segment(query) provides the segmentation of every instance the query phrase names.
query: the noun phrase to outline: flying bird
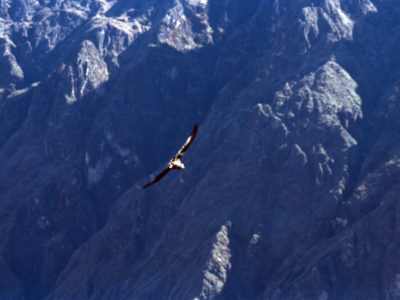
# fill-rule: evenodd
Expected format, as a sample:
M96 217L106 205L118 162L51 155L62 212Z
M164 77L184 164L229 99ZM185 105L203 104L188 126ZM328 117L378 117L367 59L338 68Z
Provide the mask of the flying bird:
M144 189L156 183L162 179L170 170L175 169L184 169L185 167L181 160L182 157L189 148L193 141L197 133L198 127L196 123L191 134L188 138L185 143L178 152L170 161L167 166L153 181L148 183L143 186L143 190Z

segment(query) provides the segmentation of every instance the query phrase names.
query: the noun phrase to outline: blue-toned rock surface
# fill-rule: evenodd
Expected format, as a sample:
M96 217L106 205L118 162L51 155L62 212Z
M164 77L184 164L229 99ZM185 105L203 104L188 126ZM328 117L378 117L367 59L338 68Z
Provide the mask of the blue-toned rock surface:
M362 0L356 1L332 0L317 1L259 0L238 1L202 0L143 0L121 1L94 0L80 1L21 0L0 2L0 252L0 299L269 299L400 299L400 239L398 227L400 184L400 64L399 55L400 5L395 1ZM184 142L196 122L200 131L183 161L187 169L171 172L160 182L145 191L141 187L161 170Z

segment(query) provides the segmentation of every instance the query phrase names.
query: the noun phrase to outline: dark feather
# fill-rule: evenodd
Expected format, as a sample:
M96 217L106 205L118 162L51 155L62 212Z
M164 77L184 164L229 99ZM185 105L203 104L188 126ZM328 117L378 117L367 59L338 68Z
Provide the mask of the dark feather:
M167 168L165 169L151 182L144 185L143 188L144 189L151 185L156 183L162 179L171 169Z
M191 134L185 143L182 147L178 152L175 157L176 158L181 159L184 154L189 148L193 141L197 133L198 127L198 126L199 125L195 124L194 128Z
M193 141L197 133L198 127L198 126L199 125L195 124L194 128L191 134L185 143L181 148L176 155L170 162L174 159L180 159L189 148ZM172 169L168 167L162 171L153 181L144 185L143 188L144 189L156 183L162 179L162 178Z

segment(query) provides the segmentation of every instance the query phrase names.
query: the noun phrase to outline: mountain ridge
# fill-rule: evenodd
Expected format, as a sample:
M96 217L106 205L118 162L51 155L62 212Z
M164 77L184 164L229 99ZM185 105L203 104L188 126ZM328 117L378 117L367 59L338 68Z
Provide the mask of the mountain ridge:
M0 8L0 34L2 77L0 81L0 201L0 231L5 238L0 243L0 299L120 299L397 299L399 294L397 209L398 205L398 88L397 55L400 6L394 1L304 1L294 4L288 1L157 1L21 1L2 1ZM174 154L195 122L200 124L198 136L183 160L187 169L173 173L145 192L140 187Z

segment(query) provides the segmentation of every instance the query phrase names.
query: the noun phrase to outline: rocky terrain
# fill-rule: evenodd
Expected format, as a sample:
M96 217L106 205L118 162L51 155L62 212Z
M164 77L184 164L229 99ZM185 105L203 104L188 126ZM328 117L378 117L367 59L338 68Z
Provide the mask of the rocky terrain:
M63 299L319 299L400 299L400 57L400 3L393 0L249 0L245 1L223 0L0 0L0 299L20 300ZM141 187L158 173L184 142L196 122L200 125L196 140L184 158L185 170L171 172L159 183L143 191Z

